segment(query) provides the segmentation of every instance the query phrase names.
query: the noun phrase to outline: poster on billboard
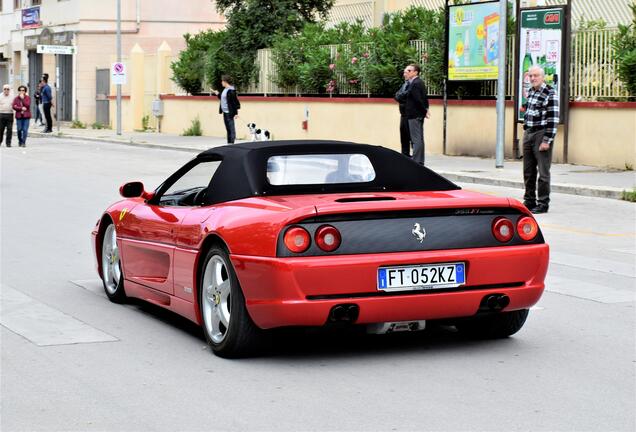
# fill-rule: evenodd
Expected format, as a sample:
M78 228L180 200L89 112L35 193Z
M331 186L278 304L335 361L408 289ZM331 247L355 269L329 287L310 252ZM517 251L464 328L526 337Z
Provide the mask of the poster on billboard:
M545 71L545 82L554 88L561 103L562 99L561 91L564 67L564 54L565 50L564 37L566 19L565 8L555 8L520 10L518 78L517 87L517 121L523 121L528 92L531 86L528 71L533 66L539 66Z
M500 51L499 42L499 1L449 6L448 19L448 45L447 50L448 80L453 81L484 80L496 80L498 76L499 55Z
M40 7L38 6L22 9L22 29L37 28L41 26L40 13Z

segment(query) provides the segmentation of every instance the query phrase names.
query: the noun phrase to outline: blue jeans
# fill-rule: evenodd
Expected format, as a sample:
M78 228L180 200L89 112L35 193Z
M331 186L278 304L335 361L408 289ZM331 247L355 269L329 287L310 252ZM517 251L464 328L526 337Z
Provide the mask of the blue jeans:
M17 125L17 136L19 145L26 145L26 141L28 133L30 119L16 119Z

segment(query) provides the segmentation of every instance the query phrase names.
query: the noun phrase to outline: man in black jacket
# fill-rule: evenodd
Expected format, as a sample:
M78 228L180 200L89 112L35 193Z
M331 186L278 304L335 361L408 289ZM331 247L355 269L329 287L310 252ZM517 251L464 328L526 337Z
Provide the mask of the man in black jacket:
M416 64L409 64L404 70L403 74L405 82L395 95L395 100L399 102L399 107L401 116L400 125L400 136L402 149L402 153L409 156L411 145L413 148L413 159L424 166L424 134L423 130L424 122L424 118L429 118L429 105L426 88L419 76L420 72L420 67Z
M232 78L228 75L222 75L222 85L225 89L220 93L214 89L213 93L220 99L219 114L222 114L227 134L227 144L233 144L236 138L236 133L234 120L238 115L238 110L240 109L240 105L235 88L232 84Z

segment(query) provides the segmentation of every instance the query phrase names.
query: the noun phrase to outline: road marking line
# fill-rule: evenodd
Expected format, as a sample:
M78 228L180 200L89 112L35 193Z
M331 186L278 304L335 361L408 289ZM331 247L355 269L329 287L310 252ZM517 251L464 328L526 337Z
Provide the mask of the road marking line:
M8 329L21 336L38 346L45 346L88 343L118 341L117 338L99 330L71 316L44 304L6 285L0 285L0 324Z
M636 237L636 232L616 233L605 233L589 230L573 228L564 226L546 223L541 223L540 226L542 228L546 228L575 233L591 235L606 237Z
M610 273L633 278L636 278L636 269L633 263L628 263L618 262L614 260L608 260L600 258L592 258L584 256L562 252L550 251L550 262L553 263L578 268L606 273Z
M615 252L623 253L627 254L636 255L636 249L610 249L610 251Z
M636 300L636 294L632 291L617 289L598 284L554 276L549 275L546 279L546 291L569 296L598 302L607 304L628 302L632 302Z

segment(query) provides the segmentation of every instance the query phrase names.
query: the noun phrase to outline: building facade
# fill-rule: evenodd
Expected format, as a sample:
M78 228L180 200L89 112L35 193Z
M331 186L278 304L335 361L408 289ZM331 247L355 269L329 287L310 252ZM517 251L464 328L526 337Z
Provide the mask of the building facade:
M77 120L87 123L98 121L107 124L102 117L108 114L107 98L110 92L110 68L116 57L117 0L0 0L0 84L9 83L14 89L21 85L27 85L32 93L42 74L49 74L49 82L56 90L59 109L59 119L64 121ZM136 43L146 52L155 52L165 40L176 53L185 46L183 34L224 27L226 21L216 10L215 3L209 0L189 0L185 3L168 0L121 0L122 53L125 57ZM38 45L73 48L49 48L47 51L72 52L72 54L50 54L38 52Z

